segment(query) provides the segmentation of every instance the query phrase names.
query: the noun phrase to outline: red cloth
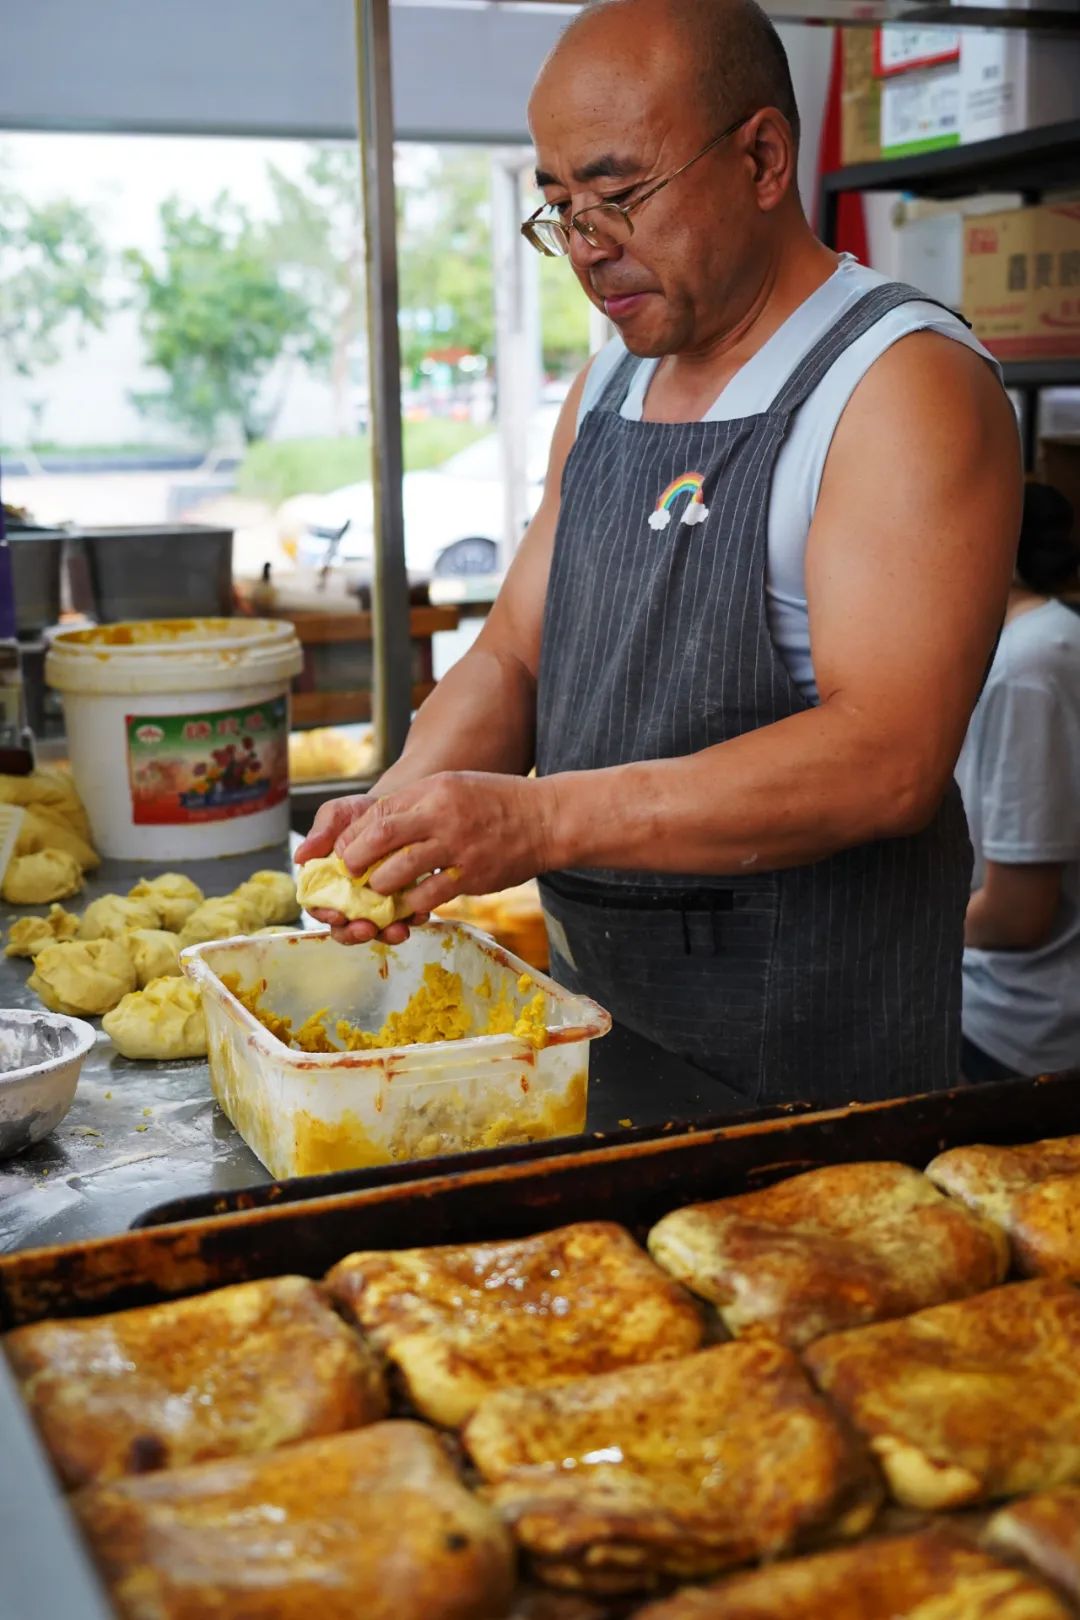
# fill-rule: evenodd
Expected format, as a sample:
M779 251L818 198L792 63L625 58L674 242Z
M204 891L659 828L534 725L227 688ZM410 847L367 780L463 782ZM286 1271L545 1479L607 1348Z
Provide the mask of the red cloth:
M817 170L818 212L819 230L821 218L821 176L841 167L842 34L838 27L833 32L833 45L829 84L819 146ZM865 264L869 264L869 241L862 193L846 192L841 194L839 201L837 239L832 245L839 251L851 253Z

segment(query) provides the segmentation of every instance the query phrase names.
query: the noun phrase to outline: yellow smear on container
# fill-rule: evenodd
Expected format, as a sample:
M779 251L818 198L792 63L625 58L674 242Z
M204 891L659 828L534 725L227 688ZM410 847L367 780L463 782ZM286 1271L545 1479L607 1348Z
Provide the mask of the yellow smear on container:
M425 966L423 982L401 1011L390 1013L380 1030L371 1033L342 1018L333 1027L340 1045L336 1045L327 1031L329 1008L315 1012L294 1030L292 1021L263 1006L261 998L268 987L265 979L250 987L242 987L237 975L222 975L222 982L232 995L279 1040L293 1049L311 1053L378 1050L457 1040L473 1035L509 1034L538 1050L548 1045L545 998L541 990L520 1009L511 1002L504 987L491 1006L481 1027L477 1027L466 1001L461 975L432 962ZM526 974L517 983L522 994L533 985Z

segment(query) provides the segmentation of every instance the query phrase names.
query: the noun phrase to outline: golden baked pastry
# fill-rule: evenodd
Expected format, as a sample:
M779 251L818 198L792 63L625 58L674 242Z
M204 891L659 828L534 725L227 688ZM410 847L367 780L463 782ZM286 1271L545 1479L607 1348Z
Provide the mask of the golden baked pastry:
M108 893L89 904L81 920L79 937L84 940L107 938L123 942L126 935L136 929L156 929L159 925L158 911L148 900L132 898Z
M143 988L155 979L181 974L179 958L179 939L175 933L160 929L139 929L133 930L125 936L124 943L130 954L135 968L139 987Z
M1029 1564L1080 1605L1080 1489L1069 1488L1027 1498L1001 1509L988 1523L984 1540L991 1549Z
M808 1381L793 1351L763 1341L714 1346L683 1359L624 1369L545 1389L506 1389L483 1402L463 1431L463 1443L490 1487L488 1498L512 1528L541 1578L554 1585L605 1593L648 1588L664 1577L701 1577L756 1558L774 1557L826 1535L859 1535L874 1518L881 1499L881 1487L864 1448L848 1436Z
M157 913L157 926L177 934L204 899L203 891L191 879L180 873L166 872L151 878L142 878L129 892L130 898L150 901Z
M142 989L128 994L102 1019L102 1027L122 1056L129 1059L156 1061L193 1059L207 1056L207 1033L200 991L191 980L168 975L151 981Z
M26 983L49 1010L73 1016L92 1017L108 1013L130 992L136 989L136 972L129 953L123 945L109 938L90 941L77 940L46 946L34 959L34 970Z
M334 728L316 728L290 734L288 744L290 777L294 781L313 781L359 777L375 769L376 755L374 732L370 730L356 738Z
M798 1348L825 1333L896 1317L1001 1283L1008 1268L1008 1245L1000 1229L943 1197L922 1174L902 1164L882 1162L833 1165L785 1180L763 1190L679 1209L664 1217L649 1233L648 1246L654 1258L676 1278L718 1306L725 1327L735 1336L768 1336Z
M376 866L369 867L363 874L353 875L338 854L310 860L300 868L297 891L300 904L307 910L324 910L338 913L351 921L370 921L380 930L410 914L398 895L384 896L370 887L368 883Z
M215 1458L261 1451L372 1422L386 1414L382 1377L370 1351L333 1311L320 1288L304 1277L284 1276L226 1287L191 1298L89 1318L40 1322L8 1333L5 1345L12 1369L62 1480L69 1487Z
M43 905L69 897L79 892L83 885L82 869L76 858L67 851L49 848L34 853L12 856L3 879L2 896L11 905Z
M300 917L301 908L297 897L296 886L290 874L275 870L262 870L255 873L234 891L236 897L250 903L260 918L260 926L284 925L296 922Z
M711 1587L687 1590L637 1611L636 1620L1066 1620L1069 1611L1042 1583L992 1557L944 1528L936 1528L909 1535L870 1539L856 1546L786 1561L750 1573L731 1576Z
M897 1501L912 1508L940 1510L1080 1480L1080 1291L1055 1281L1041 1280L1004 1286L959 1302L938 1306L907 1318L819 1339L803 1356L818 1384L868 1439Z
M180 931L180 948L251 933L262 925L260 916L250 900L234 894L206 900L193 911Z
M612 1223L588 1221L529 1238L494 1243L353 1254L331 1270L326 1281L335 1295L400 1372L416 1410L448 1428L462 1424L489 1392L511 1385L549 1385L581 1374L686 1355L701 1343L703 1323L684 1291L657 1269L624 1229Z
M927 1174L938 1186L1000 1224L1009 1234L1018 1270L1029 1275L1045 1275L1080 1281L1080 1134L1017 1147L969 1146L943 1153L928 1166Z
M29 916L17 919L11 926L5 951L7 957L34 957L48 945L73 939L78 935L80 919L57 904L53 904L47 917Z
M437 1436L417 1423L388 1422L258 1456L215 1462L87 1489L74 1498L75 1508L123 1620L497 1620L505 1614L514 1581L512 1544L492 1512L460 1483Z

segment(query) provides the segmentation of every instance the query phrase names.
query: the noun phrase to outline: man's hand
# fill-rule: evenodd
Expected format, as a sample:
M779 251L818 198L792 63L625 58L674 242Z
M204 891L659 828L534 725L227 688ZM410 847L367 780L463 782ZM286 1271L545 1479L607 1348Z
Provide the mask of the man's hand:
M296 861L301 865L312 859L330 855L338 843L377 801L370 794L355 794L325 802L318 810L310 832L296 850ZM409 926L402 922L394 923L380 934L373 924L365 921L351 922L339 913L316 909L310 914L319 921L327 924L338 941L349 944L367 943L378 937L389 944L402 944L409 937ZM419 916L410 920L421 923L427 919Z
M378 862L370 885L384 895L401 891L417 919L460 894L484 894L522 882L547 869L551 838L551 796L544 782L496 773L450 772L437 774L367 804L364 813L338 836L335 847L352 873L360 874Z

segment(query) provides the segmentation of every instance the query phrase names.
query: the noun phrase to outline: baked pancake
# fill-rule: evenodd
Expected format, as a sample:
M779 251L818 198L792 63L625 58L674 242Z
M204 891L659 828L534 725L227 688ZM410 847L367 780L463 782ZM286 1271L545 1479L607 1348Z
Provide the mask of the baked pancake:
M1007 1506L994 1515L987 1528L985 1542L994 1551L1024 1560L1080 1604L1080 1489L1073 1488L1034 1496Z
M437 1435L416 1423L388 1422L253 1457L235 1458L87 1488L72 1500L122 1620L492 1620L505 1612L514 1583L512 1543L492 1512L461 1484Z
M1018 1270L1027 1275L1046 1275L1080 1282L1080 1135L1015 1147L973 1146L954 1149L937 1157L927 1168L927 1175L941 1188L1001 1225L1009 1234Z
M712 1587L687 1591L638 1611L636 1620L797 1620L1064 1620L1070 1611L1040 1582L946 1532L932 1530L908 1536L868 1540L860 1545L781 1563L752 1573L730 1577Z
M932 1511L1080 1481L1080 1291L1054 1280L1010 1284L966 1300L935 1307L905 1319L821 1338L803 1356L818 1384L867 1438L882 1467L893 1496L903 1505Z
M373 1422L386 1413L383 1377L372 1352L338 1316L318 1286L302 1276L285 1276L227 1287L187 1299L92 1318L43 1322L9 1332L4 1345L22 1392L63 1481L69 1487L213 1458L260 1451Z
M880 1503L880 1486L865 1451L841 1427L809 1383L793 1352L766 1341L718 1345L681 1360L627 1369L542 1390L509 1390L490 1396L462 1432L465 1446L489 1486L488 1498L510 1524L541 1578L553 1585L600 1592L646 1589L665 1576L700 1577L753 1559L778 1555L824 1534L856 1535L870 1524Z
M679 1209L663 1218L649 1233L648 1248L659 1264L692 1290L715 1304L728 1331L736 1337L767 1336L797 1348L824 1334L902 1315L989 1288L1003 1281L1008 1265L1008 1244L999 1229L941 1195L923 1174L899 1163L854 1163L825 1167L780 1182L764 1190Z
M462 1424L486 1395L504 1386L545 1386L585 1374L682 1356L699 1347L703 1329L698 1310L682 1289L655 1266L624 1229L613 1223L588 1221L529 1238L494 1243L352 1254L326 1277L331 1291L400 1372L415 1409L435 1422L451 1428Z

